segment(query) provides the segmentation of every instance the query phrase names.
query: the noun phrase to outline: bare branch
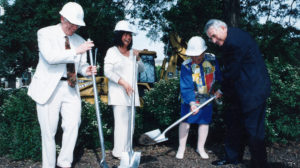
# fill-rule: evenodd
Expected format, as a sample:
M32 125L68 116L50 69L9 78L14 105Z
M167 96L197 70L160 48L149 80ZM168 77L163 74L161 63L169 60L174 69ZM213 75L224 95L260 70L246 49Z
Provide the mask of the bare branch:
M295 1L296 0L293 0L290 6L290 11L292 11L293 5ZM291 19L292 15L289 16L289 21L288 21L291 26Z
M269 3L269 9L267 17L266 22L268 21L271 14L271 6L272 0L270 0Z

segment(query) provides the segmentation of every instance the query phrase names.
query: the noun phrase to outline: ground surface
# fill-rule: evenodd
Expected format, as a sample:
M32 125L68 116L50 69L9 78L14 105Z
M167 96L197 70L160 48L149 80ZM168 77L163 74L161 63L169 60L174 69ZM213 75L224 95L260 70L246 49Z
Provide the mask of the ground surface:
M175 158L176 151L176 147L172 147L162 144L151 146L139 146L134 148L134 151L139 151L143 154L140 160L140 168L215 168L211 164L211 162L223 156L223 149L221 145L207 146L207 150L209 154L210 158L206 160L201 159L199 155L195 151L192 147L187 147L184 158L185 159L179 160ZM300 168L300 143L290 143L287 145L273 145L267 148L268 156L268 160L271 168ZM85 150L80 154L76 154L75 162L73 168L99 168L99 161L101 157L100 149L95 150ZM41 168L41 162L23 161L12 161L4 157L0 157L0 168ZM244 157L244 164L221 166L228 168L249 168L249 161L250 157L249 152L247 148ZM110 167L117 167L121 162L117 159L113 158L109 150L107 150L106 155L106 162Z

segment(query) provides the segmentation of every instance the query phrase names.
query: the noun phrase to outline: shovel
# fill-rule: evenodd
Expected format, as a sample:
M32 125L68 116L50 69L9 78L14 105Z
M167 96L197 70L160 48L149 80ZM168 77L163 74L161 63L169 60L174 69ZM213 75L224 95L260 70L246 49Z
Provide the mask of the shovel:
M122 155L120 164L119 168L138 168L140 162L141 152L134 152L132 148L133 144L132 146L134 128L135 120L135 100L136 82L136 75L137 77L136 70L136 58L137 57L133 56L133 69L132 84L133 92L131 96L131 118L130 116L128 123L129 121L130 128L128 131L128 136L126 137L130 137L129 151L127 152L123 152Z
M98 128L99 135L101 147L102 158L100 162L100 167L103 168L109 168L106 162L105 161L106 156L105 154L105 150L103 134L101 119L99 104L98 99L98 93L96 83L95 75L92 73L93 86L94 96L95 105L97 118ZM93 65L93 59L92 52L93 51L89 50L90 63L92 67ZM90 41L90 39L87 40ZM96 50L97 52L97 49ZM95 54L96 56L96 53Z
M165 134L172 128L187 118L191 115L196 111L200 109L209 103L217 97L215 96L214 96L212 97L200 105L194 110L190 112L175 122L166 129L165 129L162 134L161 131L158 129L151 131L145 133L141 135L139 139L139 143L143 145L152 145L158 143L163 142L168 140L169 139L165 137Z

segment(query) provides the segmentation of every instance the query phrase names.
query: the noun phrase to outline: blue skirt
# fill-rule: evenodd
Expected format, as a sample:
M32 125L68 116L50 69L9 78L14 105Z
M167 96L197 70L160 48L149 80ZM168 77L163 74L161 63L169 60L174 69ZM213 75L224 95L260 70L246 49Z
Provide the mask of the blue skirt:
M210 103L203 107L202 107L196 115L192 115L190 116L182 122L186 122L192 124L210 124L210 123L212 119L212 111L213 111L212 107L212 103ZM181 117L182 117L188 113L190 112L190 105L185 103L181 103Z

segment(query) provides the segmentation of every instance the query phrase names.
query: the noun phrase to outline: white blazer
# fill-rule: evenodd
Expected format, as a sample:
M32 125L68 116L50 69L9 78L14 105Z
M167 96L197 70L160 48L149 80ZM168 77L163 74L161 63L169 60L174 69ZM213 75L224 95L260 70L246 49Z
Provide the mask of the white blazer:
M133 72L133 62L135 58L135 56L133 56L133 52L134 51L130 50L130 56L128 57L123 56L119 51L117 47L113 47L109 48L106 54L104 61L104 72L105 76L109 79L108 86L108 104L111 105L116 105L131 106L131 98L127 95L126 90L122 87L124 86L119 85L118 82L121 77L128 83L132 86L133 86L132 82ZM141 60L136 63L135 68L135 72L140 72L144 71L144 65L142 61ZM140 106L139 95L138 91L137 82L133 85L135 85L135 106ZM136 78L137 80L137 75Z
M62 29L61 24L58 24L53 26L49 26L41 29L37 32L39 53L39 61L34 75L32 78L31 84L29 85L28 94L31 98L39 104L44 104L48 101L58 84L62 76L66 76L66 63L75 63L76 72L86 76L86 70L88 66L87 62L87 57L86 53L77 55L75 49L80 45L86 41L83 38L76 34L69 36L68 35L71 49L66 51L65 46L65 34ZM80 95L78 86L76 84L76 88L78 95Z

